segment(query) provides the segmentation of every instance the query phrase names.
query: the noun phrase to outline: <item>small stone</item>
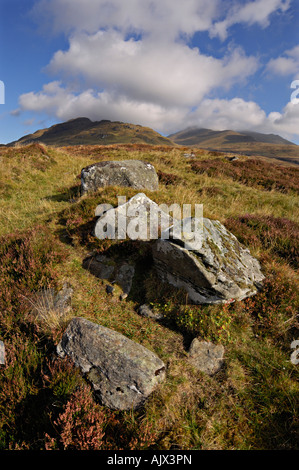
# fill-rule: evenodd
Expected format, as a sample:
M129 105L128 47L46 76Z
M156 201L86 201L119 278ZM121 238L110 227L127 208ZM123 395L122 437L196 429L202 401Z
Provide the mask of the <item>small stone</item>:
M106 285L106 290L107 294L111 294L111 295L113 294L115 289L114 288L114 287L110 285Z
M203 372L209 375L213 375L220 370L224 363L224 348L221 344L216 345L210 342L200 341L196 338L192 342L189 351L189 361L194 367Z
M151 318L156 319L154 320L159 320L163 318L163 315L155 313L150 307L149 305L145 304L144 304L140 306L138 310L138 314L144 317Z
M85 258L83 262L83 267L100 279L105 279L111 283L115 284L121 288L124 294L129 294L131 289L133 280L135 273L135 269L133 265L123 261L116 262L113 259L103 255L92 255L92 256Z

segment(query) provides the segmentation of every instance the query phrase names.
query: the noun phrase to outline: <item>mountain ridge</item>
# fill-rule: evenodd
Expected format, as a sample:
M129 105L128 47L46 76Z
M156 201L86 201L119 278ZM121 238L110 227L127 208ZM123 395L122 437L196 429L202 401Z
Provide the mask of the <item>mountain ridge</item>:
M38 130L32 134L25 135L18 140L11 142L6 146L14 146L18 144L24 145L36 142L57 147L61 146L82 145L107 145L121 143L142 143L156 145L174 146L174 143L149 127L117 121L104 120L98 121L93 121L83 116L60 123L56 124L48 128Z
M167 137L177 143L183 144L183 145L188 143L193 145L202 143L208 140L216 138L220 136L226 138L228 141L230 137L234 136L237 143L238 139L241 141L271 143L275 143L285 145L292 145L296 146L296 144L276 134L271 133L267 134L251 131L244 130L242 131L234 131L229 129L220 131L216 131L208 128L189 127L185 129L169 135Z
M238 154L248 156L262 157L290 164L299 164L299 146L294 143L289 141L278 135L274 134L264 134L252 131L238 131L229 130L215 131L210 129L193 127L168 135L168 138L178 145L200 148L210 151L214 151Z
M228 130L216 131L204 128L190 127L167 136L163 136L153 129L136 124L107 120L93 121L85 117L79 117L60 123L54 124L48 128L40 129L6 145L8 147L19 145L27 145L33 143L40 143L48 146L61 147L87 145L96 145L141 144L164 146L170 147L181 146L199 148L211 152L215 151L269 159L273 159L277 162L299 165L299 146L275 134L266 134L250 131L238 131Z

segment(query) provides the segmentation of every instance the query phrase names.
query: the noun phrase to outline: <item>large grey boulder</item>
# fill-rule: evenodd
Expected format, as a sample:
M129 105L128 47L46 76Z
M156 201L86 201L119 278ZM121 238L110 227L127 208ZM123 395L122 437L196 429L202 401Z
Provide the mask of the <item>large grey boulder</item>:
M92 384L102 404L113 409L126 410L139 407L153 391L165 378L165 364L154 353L117 332L82 318L73 318L66 329L60 342L57 347L57 351L60 357L69 357L81 370Z
M135 189L140 189L154 191L158 189L158 176L152 164L137 160L126 160L122 161L104 161L93 164L86 167L81 170L81 194L94 191L100 188L108 186L118 186L131 187Z
M200 371L205 373L211 376L218 372L222 367L224 363L224 353L225 351L223 345L220 344L216 345L211 342L204 341L194 338L191 344L189 351L189 361L192 366Z
M109 210L103 212L103 215L99 217L96 223L94 231L95 236L100 239L108 238L111 239L125 239L129 238L135 240L142 240L146 241L158 238L160 234L173 224L173 220L171 216L160 208L161 207L143 193L138 193L127 202ZM97 206L95 213L101 213L101 207Z
M258 260L254 258L246 247L240 244L236 237L225 228L219 221L204 218L200 215L196 218L188 217L182 220L177 217L173 218L169 215L171 206L159 205L154 202L143 193L139 193L129 200L115 208L101 211L99 206L95 212L102 214L98 219L95 226L94 233L97 238L126 239L153 241L152 246L153 260L160 278L178 288L183 289L189 294L189 300L196 304L210 304L225 303L235 300L241 300L249 296L256 294L264 278Z
M229 232L219 221L203 218L200 242L191 250L186 248L183 237L156 240L153 246L153 257L157 272L161 279L178 288L184 289L189 295L189 300L196 304L211 304L224 303L236 300L241 300L249 296L256 294L264 278L258 260L251 255L248 249L240 244L235 236Z

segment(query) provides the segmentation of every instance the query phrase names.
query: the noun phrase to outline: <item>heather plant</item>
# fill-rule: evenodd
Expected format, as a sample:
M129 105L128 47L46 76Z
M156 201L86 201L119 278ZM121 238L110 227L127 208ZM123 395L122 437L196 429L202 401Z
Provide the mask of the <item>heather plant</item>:
M45 436L47 440L46 445L46 450L54 449L61 446L63 450L99 450L103 449L104 445L103 439L105 435L104 429L105 423L105 414L102 408L94 401L89 387L85 385L74 392L66 405L64 410L54 422L54 424L60 437L59 442L57 442L47 434Z
M156 444L158 434L153 425L141 418L132 416L131 412L117 412L107 409L99 404L95 399L90 386L85 384L76 387L76 388L70 396L63 409L58 416L53 422L53 427L59 438L52 437L47 432L45 435L45 448L48 450L55 450L59 449L68 450L109 450L113 449L124 450L145 450Z
M228 218L225 223L226 227L234 233L241 242L245 243L248 247L266 250L273 254L278 258L282 258L289 262L294 268L298 268L299 264L299 224L285 217L282 218L270 216L248 214L241 216Z
M285 347L289 348L294 332L299 330L298 314L299 308L298 281L286 278L284 273L277 267L268 268L262 290L255 296L247 299L243 301L245 311L249 313L255 320L254 328L257 334L266 335L276 341L284 341Z
M276 190L284 193L291 191L298 193L299 188L298 179L299 169L292 167L284 167L253 158L231 162L218 158L208 160L194 161L191 166L192 170L198 174L206 174L210 177L223 177L238 181L243 184L257 188L261 188L267 191Z

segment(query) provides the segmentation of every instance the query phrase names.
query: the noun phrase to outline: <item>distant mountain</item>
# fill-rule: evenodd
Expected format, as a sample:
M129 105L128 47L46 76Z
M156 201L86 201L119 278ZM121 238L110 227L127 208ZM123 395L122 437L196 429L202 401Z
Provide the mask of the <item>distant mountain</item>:
M32 134L27 135L7 145L12 146L18 144L25 145L34 142L39 142L46 145L58 147L60 146L83 145L107 145L121 143L142 143L154 145L163 145L174 146L173 142L148 127L120 122L119 121L113 122L106 120L93 122L87 118L81 117L82 118L73 119L66 122L54 125L49 128L39 130Z
M230 130L216 131L209 129L192 127L175 133L168 136L175 144L192 147L196 147L213 151L229 152L251 156L261 156L275 159L291 163L299 164L299 146L275 134L265 134L249 131L242 131L238 132Z
M255 142L288 145L295 145L295 144L275 134L265 134L249 131L244 131L238 132L229 130L219 131L209 130L211 129L198 128L192 127L194 128L188 128L168 136L169 139L178 144L185 145L202 145L225 144L250 143Z

